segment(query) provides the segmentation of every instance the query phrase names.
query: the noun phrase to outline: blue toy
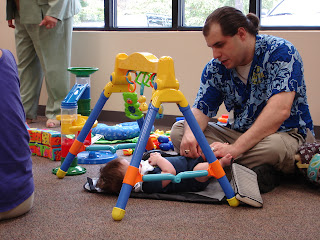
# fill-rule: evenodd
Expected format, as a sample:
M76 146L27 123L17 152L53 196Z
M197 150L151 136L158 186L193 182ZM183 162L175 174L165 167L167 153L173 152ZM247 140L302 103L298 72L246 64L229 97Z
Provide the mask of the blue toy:
M164 135L160 135L157 139L159 143L160 143L159 148L164 151L174 150L174 148L172 142L168 139L170 138Z
M124 122L126 123L121 123L113 126L105 125L107 124L98 123L97 127L91 130L93 135L99 134L103 135L104 139L107 140L122 140L131 139L139 136L140 130L139 126L137 122Z
M118 157L117 154L113 153L109 151L84 151L79 153L78 154L77 156L78 160L78 164L103 164L108 162Z
M319 187L320 183L320 154L315 154L312 158L310 162L308 167L307 172L308 177L311 182L317 184Z

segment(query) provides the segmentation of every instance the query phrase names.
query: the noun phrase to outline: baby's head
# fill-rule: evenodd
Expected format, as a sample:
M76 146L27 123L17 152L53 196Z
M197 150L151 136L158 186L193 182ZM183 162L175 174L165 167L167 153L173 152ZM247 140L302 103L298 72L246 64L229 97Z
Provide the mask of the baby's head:
M121 189L124 177L129 165L129 162L123 158L117 158L109 162L103 167L100 170L100 176L97 183L97 187L98 187L102 190L108 193L119 193Z

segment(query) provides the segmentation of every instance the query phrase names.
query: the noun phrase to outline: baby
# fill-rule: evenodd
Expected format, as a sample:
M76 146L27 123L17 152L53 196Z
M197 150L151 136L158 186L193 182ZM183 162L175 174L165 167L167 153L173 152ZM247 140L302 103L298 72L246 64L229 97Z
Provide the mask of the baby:
M182 156L162 157L160 153L156 152L150 154L148 161L155 168L147 174L158 174L169 173L175 175L181 172L203 170L208 170L209 164L201 157L194 159ZM210 176L205 176L194 178L182 179L180 183L172 183L171 180L167 180L147 182L142 182L142 191L148 193L166 193L189 192L195 192L204 190L209 183ZM128 161L122 158L117 158L108 163L100 169L100 176L96 186L108 193L119 193L121 189L123 180L129 165ZM232 156L229 154L219 160L222 167L230 165Z

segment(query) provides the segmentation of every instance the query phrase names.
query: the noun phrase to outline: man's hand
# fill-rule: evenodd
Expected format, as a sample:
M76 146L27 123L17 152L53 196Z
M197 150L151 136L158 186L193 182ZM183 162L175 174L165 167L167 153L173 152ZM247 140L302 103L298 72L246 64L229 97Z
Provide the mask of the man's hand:
M55 27L58 21L59 20L55 18L50 16L45 16L44 18L39 25L40 26L44 26L48 29L51 29Z
M14 30L15 26L13 23L13 20L8 20L8 27L13 28Z
M195 138L192 132L187 132L186 131L182 139L180 147L180 155L183 156L191 158L196 158L200 156L201 150L196 139Z
M184 133L180 146L180 155L186 157L195 158L199 157L201 153L201 149L190 128L186 121L184 123ZM199 109L193 108L191 110L199 125L202 131L204 131L207 126L209 121L209 117L202 113Z

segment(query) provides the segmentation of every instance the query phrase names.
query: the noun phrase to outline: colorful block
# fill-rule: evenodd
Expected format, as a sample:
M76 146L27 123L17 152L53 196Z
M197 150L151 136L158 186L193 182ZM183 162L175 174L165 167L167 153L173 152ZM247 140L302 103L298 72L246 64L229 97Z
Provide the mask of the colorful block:
M30 137L30 142L39 143L41 143L42 133L43 132L39 129L33 128L32 128L28 129L28 130Z
M36 155L36 147L37 149L36 143L29 143L29 145L32 155Z
M51 160L56 161L60 161L61 159L61 148L59 147L55 148L49 147L45 148L44 147L43 156L44 157L45 157Z
M57 131L50 130L44 129L42 132L42 144L52 147L57 147L61 146L61 133Z

